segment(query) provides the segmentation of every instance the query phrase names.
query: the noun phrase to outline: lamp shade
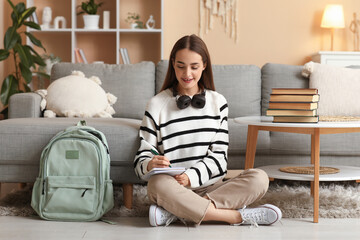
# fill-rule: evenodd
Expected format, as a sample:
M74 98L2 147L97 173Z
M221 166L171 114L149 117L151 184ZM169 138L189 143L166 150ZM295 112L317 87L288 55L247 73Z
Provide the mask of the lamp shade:
M343 28L345 27L345 23L343 9L342 5L332 4L330 4L326 6L326 7L323 14L321 25L322 28Z

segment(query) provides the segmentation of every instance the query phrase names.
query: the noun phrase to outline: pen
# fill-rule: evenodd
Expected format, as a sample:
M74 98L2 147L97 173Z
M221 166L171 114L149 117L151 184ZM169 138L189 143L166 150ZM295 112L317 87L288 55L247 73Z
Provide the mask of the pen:
M155 155L159 155L160 154L156 151L152 149L149 150ZM171 165L169 164L170 169L171 167Z

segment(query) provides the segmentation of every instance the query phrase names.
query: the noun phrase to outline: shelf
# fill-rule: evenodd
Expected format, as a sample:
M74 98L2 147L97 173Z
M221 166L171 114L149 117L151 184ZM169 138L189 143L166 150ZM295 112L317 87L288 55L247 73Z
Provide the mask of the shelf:
M120 32L125 33L160 33L163 31L160 29L150 29L152 30L146 29L119 29Z
M150 61L157 62L163 59L163 10L164 0L152 0L151 2L147 0L125 0L105 1L98 12L100 19L99 29L84 29L83 19L81 15L77 15L77 6L82 2L79 0L66 0L59 6L50 1L45 3L41 0L26 0L27 7L37 6L36 14L40 25L42 24L42 12L45 6L49 6L52 10L52 24L56 16L63 16L66 20L66 28L36 30L27 28L42 42L47 54L53 54L60 57L62 61L75 63L76 60L74 52L75 48L82 48L89 63L97 61L103 61L109 64L122 64L120 48L127 48L131 59L131 63L136 63L142 61ZM153 15L156 22L155 29L129 29L129 24L125 22L128 12L135 12L140 14L142 20L145 24L150 15ZM110 11L110 29L103 29L103 11ZM41 54L43 50L34 46L28 39L27 44L31 45Z

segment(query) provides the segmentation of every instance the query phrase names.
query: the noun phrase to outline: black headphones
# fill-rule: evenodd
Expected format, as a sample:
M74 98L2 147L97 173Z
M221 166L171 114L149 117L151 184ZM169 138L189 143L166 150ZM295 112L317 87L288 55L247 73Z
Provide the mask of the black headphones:
M204 107L206 103L205 92L205 90L198 94L194 95L191 99L191 97L186 95L178 96L176 91L173 91L173 94L176 98L176 102L177 106L179 109L183 109L187 108L190 104L194 107L200 109Z

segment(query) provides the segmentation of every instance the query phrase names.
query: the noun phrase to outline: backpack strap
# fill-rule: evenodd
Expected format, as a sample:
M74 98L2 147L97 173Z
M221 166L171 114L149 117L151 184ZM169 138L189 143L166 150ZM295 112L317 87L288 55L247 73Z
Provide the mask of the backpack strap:
M80 120L77 124L77 126L86 126L87 125L85 120Z

